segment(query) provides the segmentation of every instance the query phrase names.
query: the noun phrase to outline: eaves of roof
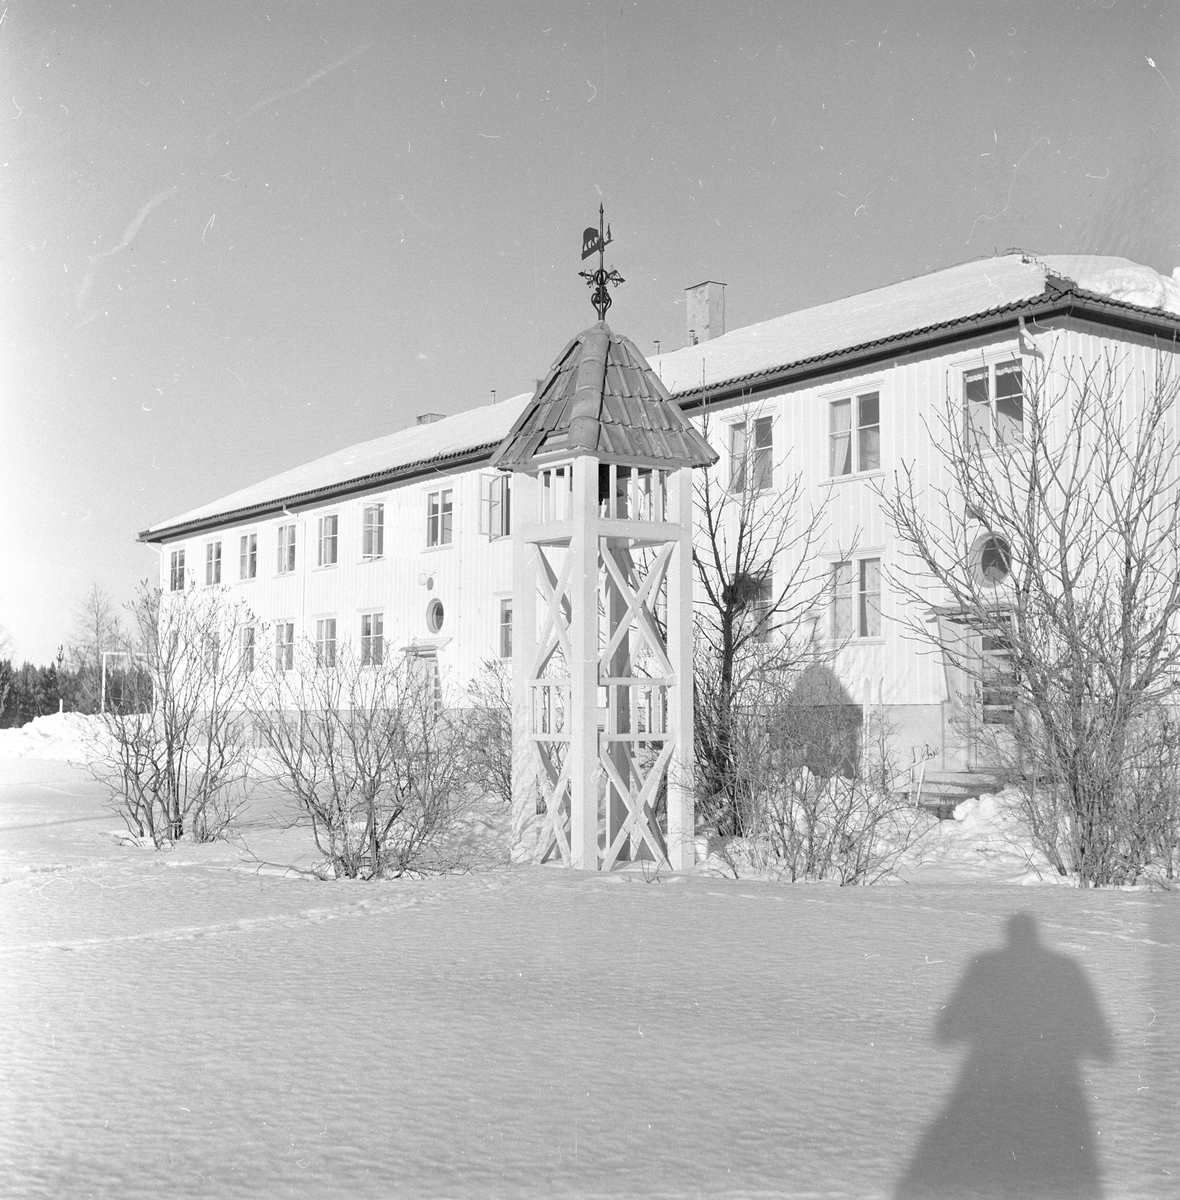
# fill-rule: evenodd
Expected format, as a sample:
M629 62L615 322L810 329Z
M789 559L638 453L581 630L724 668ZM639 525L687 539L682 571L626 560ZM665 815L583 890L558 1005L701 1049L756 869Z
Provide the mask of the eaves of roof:
M150 544L162 543L227 526L277 516L287 509L311 507L363 493L370 493L397 484L486 462L499 441L471 447L449 454L436 456L360 476L335 484L275 498L264 502L165 527L153 527L139 533L136 540Z
M1042 294L987 311L909 331L786 364L712 383L702 391L699 387L672 392L672 399L687 413L736 400L749 399L825 375L872 366L903 354L931 350L967 338L1003 332L1017 326L1020 320L1033 321L1070 317L1093 320L1126 331L1180 342L1180 318L1170 313L1141 307L1079 289L1067 281L1050 277ZM304 492L166 527L143 530L136 540L156 544L231 525L275 516L290 508L314 506L434 474L486 463L500 442L496 441L406 464Z
M686 413L734 400L747 399L828 374L871 366L904 354L935 349L966 338L995 333L1017 326L1020 320L1046 320L1063 317L1087 318L1128 331L1180 341L1180 318L1170 313L1147 309L1076 288L1067 281L1049 277L1045 291L1036 296L965 317L912 330L783 365L710 383L706 388L679 389L671 394Z

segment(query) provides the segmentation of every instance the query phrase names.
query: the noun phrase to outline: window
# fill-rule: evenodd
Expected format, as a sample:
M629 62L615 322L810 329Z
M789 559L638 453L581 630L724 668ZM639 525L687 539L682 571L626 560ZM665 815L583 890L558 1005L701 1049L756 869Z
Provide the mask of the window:
M771 576L765 576L757 581L755 590L750 603L753 630L752 639L755 643L764 644L771 642L772 632L773 581Z
M383 557L384 504L378 503L364 506L362 528L362 557L369 560Z
M1013 721L1018 677L1014 666L1011 644L1007 637L984 635L981 640L982 662L981 680L982 704L982 715L984 724L1009 724Z
M450 544L452 540L453 526L453 490L449 489L428 494L427 546L431 547Z
M434 599L429 602L427 609L427 624L430 632L437 633L441 631L444 622L445 612L442 602L438 599Z
M510 536L510 477L507 473L494 476L487 475L481 476L480 533L493 539Z
M206 550L205 563L206 585L218 585L221 581L221 541L206 543Z
M280 671L287 671L293 669L294 631L294 624L290 622L277 622L275 627L276 631L276 668Z
M832 635L836 639L880 637L882 633L881 612L881 558L866 558L855 562L846 560L833 565Z
M1003 538L990 536L983 539L978 545L976 552L976 563L983 582L991 586L997 586L1007 578L1011 570L1011 552L1009 543Z
M215 633L206 634L203 640L203 656L206 669L212 677L217 677L220 667L220 636Z
M296 528L294 524L278 526L277 555L277 569L280 574L293 572L295 568L295 542Z
M512 631L513 601L510 597L500 599L498 633L498 653L500 658L506 659L511 658L513 652Z
M361 615L361 666L381 665L383 661L383 613L372 613Z
M243 580L254 579L257 574L257 533L251 533L240 538L240 549L239 578Z
M170 591L183 591L185 586L185 553L183 549L171 551L170 568Z
M322 566L336 565L338 560L338 515L332 515L319 518L318 527L318 543L317 566Z
M1023 439L1023 408L1022 369L1019 361L1007 361L969 369L963 372L963 392L965 416L965 433L970 447L988 444L1013 445Z
M753 491L768 489L772 484L773 462L773 417L758 417L753 422L754 444L751 448L748 443L748 422L742 422L730 426L730 490L736 492L746 491L748 471Z
M829 408L830 473L833 478L880 469L880 416L879 393L873 392L831 402Z
M247 625L240 630L239 659L242 670L246 673L252 672L255 664L255 626Z
M317 667L332 668L336 667L336 618L325 618L316 620L315 659Z

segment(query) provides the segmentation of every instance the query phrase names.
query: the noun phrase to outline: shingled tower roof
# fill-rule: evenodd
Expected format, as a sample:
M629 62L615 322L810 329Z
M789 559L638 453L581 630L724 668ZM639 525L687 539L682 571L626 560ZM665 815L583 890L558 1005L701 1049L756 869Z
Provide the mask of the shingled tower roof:
M507 470L530 470L536 463L589 453L606 462L673 467L709 466L718 460L716 454L683 414L641 353L630 340L615 333L601 320L572 339L538 387L532 399L492 457L492 464Z

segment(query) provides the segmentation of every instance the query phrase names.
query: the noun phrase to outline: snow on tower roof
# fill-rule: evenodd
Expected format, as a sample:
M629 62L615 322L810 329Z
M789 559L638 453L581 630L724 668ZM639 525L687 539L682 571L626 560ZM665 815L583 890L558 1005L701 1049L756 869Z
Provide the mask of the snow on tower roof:
M540 457L588 453L604 461L687 466L710 466L718 457L677 406L635 345L600 321L569 341L504 441L492 456L492 464L507 469L523 469Z
M1174 329L1180 316L1180 281L1123 258L1098 256L1036 256L1018 253L978 260L761 322L651 360L666 391L687 405L705 389L752 380L825 360L884 343L899 350L919 335L964 325L988 314L1019 314L1047 302L1072 297L1094 310L1170 318ZM203 529L277 513L285 506L314 503L388 485L437 470L451 470L485 461L511 430L534 396L527 394L352 446L272 477L153 526L139 535L142 541L160 541ZM607 422L609 437L624 437L627 426L617 420Z

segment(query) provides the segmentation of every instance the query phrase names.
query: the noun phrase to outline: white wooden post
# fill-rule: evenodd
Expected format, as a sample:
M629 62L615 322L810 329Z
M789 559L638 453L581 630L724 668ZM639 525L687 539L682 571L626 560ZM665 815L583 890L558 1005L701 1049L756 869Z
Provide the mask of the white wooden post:
M675 739L675 748L669 768L667 787L667 843L670 865L675 871L691 867L695 861L693 654L693 576L692 553L693 485L691 469L682 468L676 471L669 483L679 535L669 568L667 618L668 656L676 672L675 683L669 690L669 732Z
M532 737L532 691L530 677L536 652L537 634L537 616L536 547L525 539L526 531L537 521L537 478L525 472L516 472L512 478L513 598L512 623L512 736L513 822L512 855L514 861L530 861L538 850L537 841L542 822L536 813L538 757Z
M598 531L598 457L586 454L574 460L570 552L572 558L570 583L572 660L569 664L571 706L570 777L571 811L570 834L571 864L575 869L596 871L599 865L598 742L599 737L597 707L599 640L598 602L599 554Z

